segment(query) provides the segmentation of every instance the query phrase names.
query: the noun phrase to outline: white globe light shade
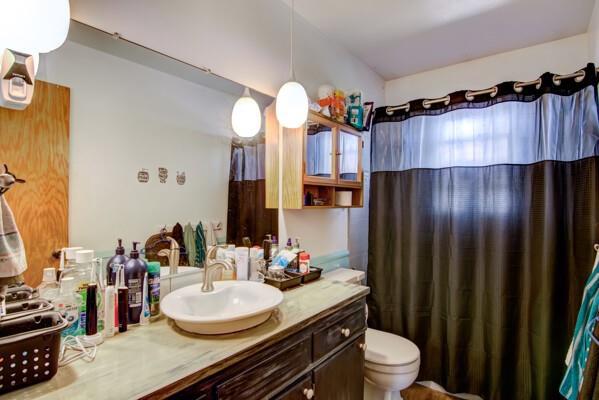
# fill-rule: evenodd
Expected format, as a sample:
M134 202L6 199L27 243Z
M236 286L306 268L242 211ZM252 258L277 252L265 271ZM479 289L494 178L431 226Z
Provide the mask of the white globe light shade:
M233 108L231 117L232 127L235 133L241 137L253 137L260 131L262 119L260 109L258 103L251 97L248 89L246 89L243 96L237 100Z
M276 100L276 115L278 120L281 125L287 128L297 128L304 124L307 119L309 104L308 97L304 88L300 83L293 81L289 81L280 88Z
M69 0L19 0L7 2L4 6L0 15L0 42L10 49L29 54L50 52L61 46L66 39L68 33L70 21L70 9Z

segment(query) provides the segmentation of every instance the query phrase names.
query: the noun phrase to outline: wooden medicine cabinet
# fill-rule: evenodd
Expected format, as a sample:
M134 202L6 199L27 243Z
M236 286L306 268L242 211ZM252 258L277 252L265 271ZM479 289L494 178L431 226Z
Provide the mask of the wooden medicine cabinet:
M275 113L274 103L265 110L266 126L266 208L277 208L278 204L279 148L282 148L283 158L282 172L283 176L283 208L290 209L344 208L363 206L363 141L361 133L351 126L337 122L310 110L305 126L295 129L282 128L282 143L279 147L279 126Z

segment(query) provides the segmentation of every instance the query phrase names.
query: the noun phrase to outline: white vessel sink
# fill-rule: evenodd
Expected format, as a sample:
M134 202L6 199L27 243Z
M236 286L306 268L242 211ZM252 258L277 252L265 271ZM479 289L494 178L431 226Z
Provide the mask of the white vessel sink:
M250 328L265 322L270 316L272 312L283 300L283 295L278 289L262 283L247 281L216 281L212 292L201 292L201 284L191 285L171 292L162 300L160 306L163 313L175 321L176 325L188 332L204 334L221 334L234 332Z

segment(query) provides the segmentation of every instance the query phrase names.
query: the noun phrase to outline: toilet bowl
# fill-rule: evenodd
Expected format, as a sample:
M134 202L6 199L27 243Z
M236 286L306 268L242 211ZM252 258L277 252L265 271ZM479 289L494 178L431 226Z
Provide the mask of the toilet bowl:
M386 332L368 328L366 332L365 373L365 400L401 400L400 391L410 386L417 378L420 365L420 352L417 346L406 338ZM347 283L361 283L365 277L363 272L341 268L323 275L327 279L341 281ZM368 315L368 307L365 314Z
M366 335L365 372L366 384L374 387L369 388L369 396L372 400L376 398L391 399L401 399L399 391L408 387L417 379L420 363L420 352L416 345L410 341L400 336L370 328L367 328Z

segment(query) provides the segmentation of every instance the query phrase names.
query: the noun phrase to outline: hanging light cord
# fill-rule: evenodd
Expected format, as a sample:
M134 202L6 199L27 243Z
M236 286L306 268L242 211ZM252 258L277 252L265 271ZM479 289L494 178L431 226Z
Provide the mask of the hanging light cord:
M292 81L295 81L294 67L293 46L294 42L293 38L294 34L294 0L291 0L290 19L290 77Z

